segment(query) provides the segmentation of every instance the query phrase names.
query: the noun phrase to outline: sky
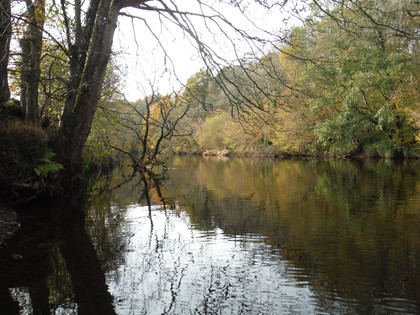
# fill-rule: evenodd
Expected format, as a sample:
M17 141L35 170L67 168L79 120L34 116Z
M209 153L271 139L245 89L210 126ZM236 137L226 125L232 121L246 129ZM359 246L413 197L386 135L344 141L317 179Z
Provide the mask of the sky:
M157 12L134 9L126 9L119 20L118 28L115 34L114 45L115 59L121 67L123 76L125 80L123 90L127 99L133 101L157 91L163 95L180 89L190 76L206 66L198 51L196 44L189 34L169 20L162 18ZM291 19L286 19L279 7L274 7L269 10L256 5L254 1L250 0L246 16L237 8L216 0L203 2L209 3L209 7L199 7L196 0L185 0L177 4L180 11L187 11L195 13L204 12L214 17L214 21L210 20L204 21L201 17L190 15L188 21L183 23L190 23L189 29L194 31L198 38L206 44L211 51L215 64L225 65L233 63L235 59L247 55L256 55L260 57L275 48L270 44L256 45L252 42L244 40L229 24L255 37L267 39L285 29L290 27ZM227 22L223 22L217 16L221 11ZM124 15L137 16L133 19Z

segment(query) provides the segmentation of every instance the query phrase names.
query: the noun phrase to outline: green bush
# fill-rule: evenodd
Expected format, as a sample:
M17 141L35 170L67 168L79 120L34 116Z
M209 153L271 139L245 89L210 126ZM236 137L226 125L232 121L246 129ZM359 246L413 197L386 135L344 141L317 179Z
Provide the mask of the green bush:
M36 176L35 169L40 165L41 161L49 150L47 145L48 137L46 133L41 128L26 124L16 121L0 127L0 183L9 185L26 181L29 177Z
M365 152L368 157L379 157L392 158L396 154L396 150L395 145L390 142L389 139L384 138L384 139L377 141L373 143L367 144L363 147Z
M59 163L52 161L52 159L56 154L50 151L49 151L45 153L45 154L39 161L40 164L34 169L36 174L41 178L45 178L52 174L59 172L62 169L64 169L63 165Z

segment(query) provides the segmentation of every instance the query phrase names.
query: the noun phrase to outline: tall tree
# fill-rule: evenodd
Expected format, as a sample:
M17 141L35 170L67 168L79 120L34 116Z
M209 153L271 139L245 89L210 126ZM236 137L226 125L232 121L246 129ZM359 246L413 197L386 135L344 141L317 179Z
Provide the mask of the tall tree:
M37 124L39 116L38 110L39 96L39 85L41 73L41 61L43 34L43 28L45 21L45 0L26 0L26 4L27 12L26 11L28 25L24 36L21 40L22 59L21 70L21 104L27 121L33 124Z
M8 68L9 56L10 42L12 33L11 20L11 11L10 0L0 0L0 105L4 103L9 100L10 96L10 92L8 82Z
M68 94L62 117L62 122L59 132L57 147L60 160L68 170L73 170L81 167L83 149L91 128L107 66L111 53L111 49L119 12L123 7L131 4L140 5L146 1L116 1L92 0L86 13L84 25L81 24L81 1L75 1L75 32L74 41L72 41L72 35L66 8L66 2L61 0L67 31L67 38L70 49L69 56L70 73L71 77Z

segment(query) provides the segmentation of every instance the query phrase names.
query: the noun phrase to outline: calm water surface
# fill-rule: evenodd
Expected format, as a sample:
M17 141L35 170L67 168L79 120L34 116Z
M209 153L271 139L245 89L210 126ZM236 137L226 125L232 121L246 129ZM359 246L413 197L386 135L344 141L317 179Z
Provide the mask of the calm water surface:
M13 301L18 301L22 313L29 313L46 299L48 308L58 314L96 313L142 314L420 314L420 162L394 163L390 161L318 161L308 160L284 161L233 159L211 159L176 157L171 162L166 180L161 182L139 177L126 181L131 174L128 169L118 170L111 180L99 182L86 210L86 216L78 219L60 217L53 222L39 223L42 234L37 246L45 253L39 264L46 264L48 271L32 279L8 286ZM28 254L23 250L23 261Z

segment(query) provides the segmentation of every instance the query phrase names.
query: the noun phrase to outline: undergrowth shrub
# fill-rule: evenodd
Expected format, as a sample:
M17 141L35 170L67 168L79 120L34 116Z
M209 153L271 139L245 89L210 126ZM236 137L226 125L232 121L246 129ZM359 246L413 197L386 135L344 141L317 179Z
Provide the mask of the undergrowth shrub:
M40 160L44 158L48 151L48 137L45 131L38 127L15 121L0 127L0 183L10 185L10 184L23 182L35 175L35 168L40 165Z

